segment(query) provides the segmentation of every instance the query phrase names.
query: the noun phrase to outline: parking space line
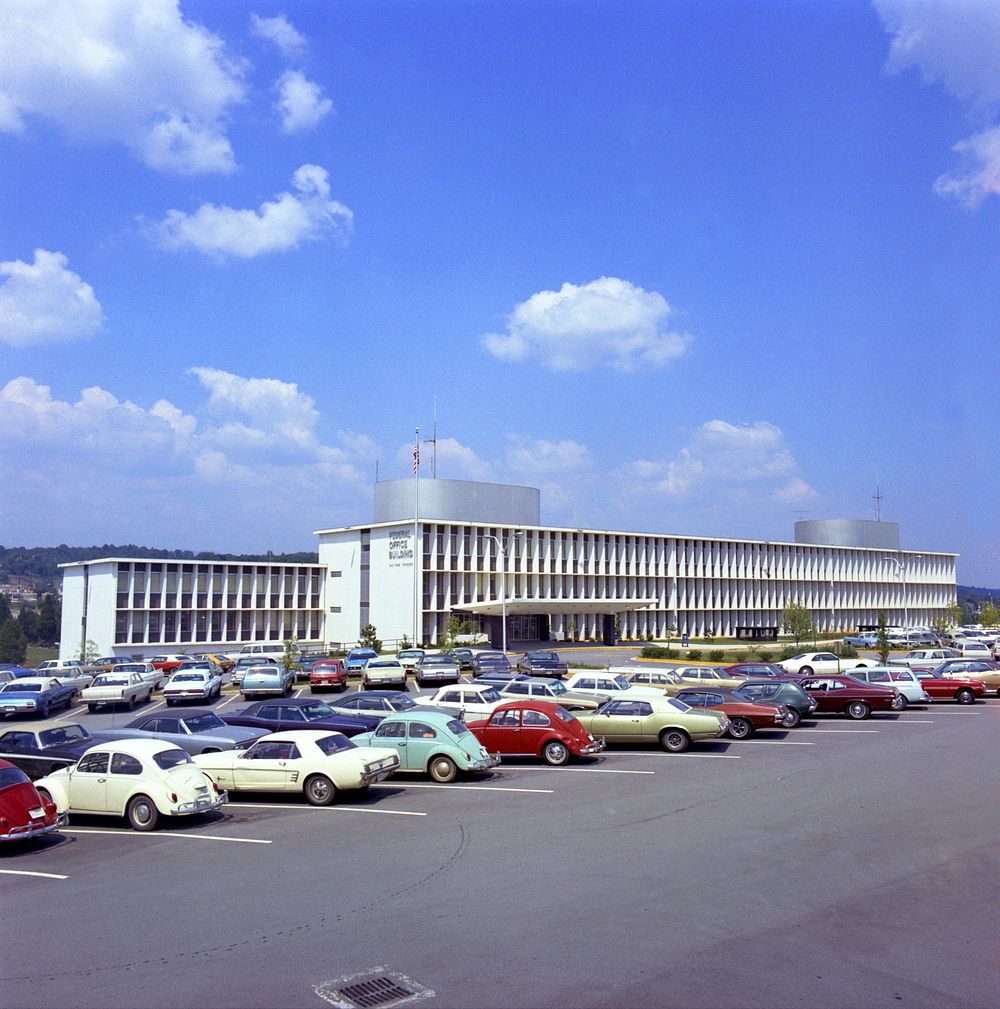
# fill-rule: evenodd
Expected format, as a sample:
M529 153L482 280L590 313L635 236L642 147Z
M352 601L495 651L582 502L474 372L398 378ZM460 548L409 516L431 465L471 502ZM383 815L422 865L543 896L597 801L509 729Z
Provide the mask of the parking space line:
M283 804L260 804L238 802L228 804L231 809L253 808L274 810L291 809L296 811L335 812L351 812L374 813L385 815L394 815L424 817L430 815L424 812L389 810L335 805L327 806L294 806Z
M67 875L63 875L43 872L22 870L11 870L1 869L0 874L16 875L64 880L71 878Z
M506 770L514 771L519 770L550 771L567 772L572 771L586 773L599 773L645 775L654 775L656 771L646 770L634 770L603 768L579 767L559 767L524 765L525 766L506 765Z
M274 843L270 840L238 838L192 833L146 832L127 830L81 829L76 828L72 829L61 828L61 833L72 834L107 834L119 836L157 838L212 840L225 842L269 845Z
M422 783L400 782L393 783L379 783L370 787L388 788L388 787L444 789L448 791L467 790L511 792L547 794L554 794L554 789L539 789L498 786L488 786Z
M794 730L797 732L816 732L850 734L860 734L864 733L871 734L878 734L881 730L873 729L832 729L817 727L813 728L807 727L804 728L800 726Z
M933 719L915 719L907 718L894 721L892 724L933 724L935 720Z
M216 704L216 706L214 710L218 710L240 697L238 693L231 696L227 697L227 699Z
M56 718L49 720L51 721L58 722L69 718L73 718L82 713L81 709L82 705L78 707L74 705L66 710L63 714Z
M746 743L765 744L770 746L787 745L812 746L816 744L812 742L791 740L754 739L745 739L738 742L741 746Z

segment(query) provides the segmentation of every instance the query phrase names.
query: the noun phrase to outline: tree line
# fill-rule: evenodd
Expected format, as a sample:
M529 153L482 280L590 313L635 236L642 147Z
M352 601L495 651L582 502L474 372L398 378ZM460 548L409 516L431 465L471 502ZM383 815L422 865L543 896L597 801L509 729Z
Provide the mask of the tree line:
M26 658L28 644L34 644L49 647L53 646L59 638L61 623L61 602L54 593L46 593L38 603L23 603L15 617L8 595L0 593L0 662L23 664Z

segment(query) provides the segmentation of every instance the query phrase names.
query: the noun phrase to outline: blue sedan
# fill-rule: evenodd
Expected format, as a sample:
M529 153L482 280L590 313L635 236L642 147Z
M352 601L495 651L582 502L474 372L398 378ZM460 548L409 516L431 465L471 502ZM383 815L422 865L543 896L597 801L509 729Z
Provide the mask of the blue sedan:
M0 717L17 714L28 714L36 717L47 718L52 709L60 706L71 707L77 694L77 688L69 684L62 684L58 679L49 677L31 677L14 680L5 684L0 690Z

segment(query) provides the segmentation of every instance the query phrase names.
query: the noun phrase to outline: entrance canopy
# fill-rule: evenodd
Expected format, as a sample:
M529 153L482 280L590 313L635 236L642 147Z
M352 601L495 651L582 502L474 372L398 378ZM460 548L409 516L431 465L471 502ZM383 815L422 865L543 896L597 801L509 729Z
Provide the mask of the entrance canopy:
M641 597L610 599L555 599L516 597L509 597L505 603L501 600L476 600L462 605L461 610L480 614L500 616L505 609L508 616L520 614L549 615L571 613L575 614L582 613L617 614L624 612L652 608L658 604L657 597Z

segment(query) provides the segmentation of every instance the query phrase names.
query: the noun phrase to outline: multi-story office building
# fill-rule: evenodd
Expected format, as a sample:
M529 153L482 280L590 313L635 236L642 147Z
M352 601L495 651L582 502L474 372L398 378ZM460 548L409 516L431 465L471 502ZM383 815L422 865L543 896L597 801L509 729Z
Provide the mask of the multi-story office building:
M956 599L956 554L901 549L896 523L838 520L796 523L794 541L748 540L542 525L538 489L461 481L414 479L376 483L373 522L319 531L319 565L111 558L64 565L62 654L71 657L90 639L104 653L149 655L157 651L232 650L247 642L297 640L305 646L355 644L362 626L373 624L383 641L437 642L453 614L485 632L494 641L654 639L683 634L766 639L778 635L783 609L792 602L807 607L820 633L875 625L882 610L891 624L932 624Z

